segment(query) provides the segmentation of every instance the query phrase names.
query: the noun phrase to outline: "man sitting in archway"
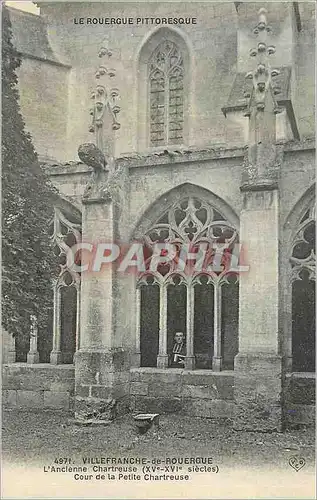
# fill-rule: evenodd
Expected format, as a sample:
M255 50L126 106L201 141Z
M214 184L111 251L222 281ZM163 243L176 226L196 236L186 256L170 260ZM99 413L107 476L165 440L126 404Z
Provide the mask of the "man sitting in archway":
M174 343L172 352L169 357L169 366L172 367L184 368L185 364L186 349L185 340L185 334L182 332L176 332L174 338Z

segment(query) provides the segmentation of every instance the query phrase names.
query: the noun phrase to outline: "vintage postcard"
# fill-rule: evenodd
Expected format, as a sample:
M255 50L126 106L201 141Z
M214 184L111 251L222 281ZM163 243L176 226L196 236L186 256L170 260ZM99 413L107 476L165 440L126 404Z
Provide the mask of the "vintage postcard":
M315 499L315 2L117 1L2 1L2 499L21 499L219 499Z

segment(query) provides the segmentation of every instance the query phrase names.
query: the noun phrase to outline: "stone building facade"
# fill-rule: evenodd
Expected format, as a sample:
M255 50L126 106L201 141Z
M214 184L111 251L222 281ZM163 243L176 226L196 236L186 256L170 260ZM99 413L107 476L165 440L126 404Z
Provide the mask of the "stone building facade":
M39 406L72 408L78 415L96 411L110 403L112 414L128 411L181 411L189 415L216 418L233 417L236 428L281 430L286 423L309 423L313 420L315 397L315 290L314 285L315 251L314 39L315 7L311 2L255 3L242 2L210 3L125 3L40 3L40 17L10 9L14 43L23 60L18 76L22 114L40 157L60 195L50 229L61 259L61 271L53 284L54 304L52 323L30 343L30 351L17 353L10 341L4 379L5 401L11 406ZM141 274L120 272L116 263L104 265L100 272L80 272L66 267L67 250L80 241L90 244L114 242L126 247L140 241L150 256L156 242L187 245L203 242L210 246L216 243L244 250L234 263L249 269L228 273L226 266L214 272L190 274L169 264L153 271L147 266ZM186 333L186 364L180 369L167 366L176 331ZM168 24L171 17L185 20ZM133 20L132 24L124 24L125 17Z

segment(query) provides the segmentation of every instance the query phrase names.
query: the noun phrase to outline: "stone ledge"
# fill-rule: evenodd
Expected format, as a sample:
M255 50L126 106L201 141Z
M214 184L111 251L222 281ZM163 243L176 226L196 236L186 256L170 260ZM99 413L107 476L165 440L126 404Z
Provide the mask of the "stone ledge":
M23 362L17 362L13 363L6 363L2 365L4 370L8 368L13 370L13 371L22 369L31 370L45 369L54 371L67 370L72 371L76 370L74 364L60 364L56 365L48 363L40 363L30 364Z
M291 378L292 379L311 379L316 380L316 373L312 372L294 372L290 373L287 373L286 376L287 379Z

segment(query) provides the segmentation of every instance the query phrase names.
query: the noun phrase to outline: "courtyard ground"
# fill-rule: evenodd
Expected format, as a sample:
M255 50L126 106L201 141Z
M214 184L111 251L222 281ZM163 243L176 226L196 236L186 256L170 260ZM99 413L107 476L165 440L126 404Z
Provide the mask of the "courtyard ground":
M280 433L237 432L232 429L232 423L229 419L225 421L213 421L208 419L194 418L178 415L160 415L160 426L157 431L152 429L142 436L138 435L131 414L119 418L108 426L89 427L77 426L70 422L70 414L62 412L5 410L2 416L2 455L4 468L21 467L42 467L46 464L52 464L57 457L69 457L76 462L84 457L212 457L213 463L218 465L220 472L238 469L260 471L266 470L279 471L282 477L287 472L290 479L295 477L298 485L305 476L307 485L308 471L312 480L315 456L314 446L315 440L315 433L312 427L290 430ZM293 470L288 463L293 456L306 460L303 470ZM305 495L299 498L316 498Z

